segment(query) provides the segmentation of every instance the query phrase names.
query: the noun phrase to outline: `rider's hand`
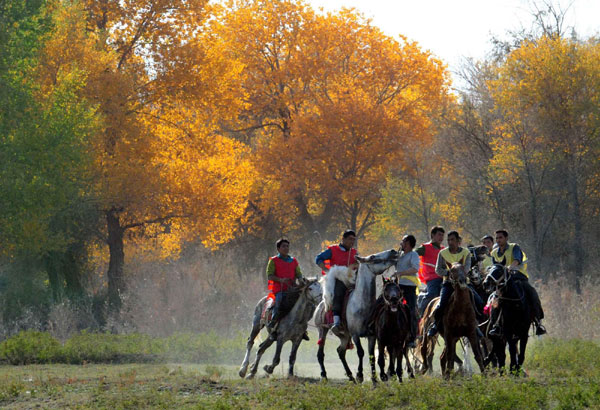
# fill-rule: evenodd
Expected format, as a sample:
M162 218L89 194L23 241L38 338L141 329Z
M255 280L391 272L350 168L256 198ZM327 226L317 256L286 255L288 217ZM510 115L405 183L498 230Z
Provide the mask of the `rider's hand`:
M290 284L292 283L292 279L288 278L280 278L280 282L283 284L291 285Z

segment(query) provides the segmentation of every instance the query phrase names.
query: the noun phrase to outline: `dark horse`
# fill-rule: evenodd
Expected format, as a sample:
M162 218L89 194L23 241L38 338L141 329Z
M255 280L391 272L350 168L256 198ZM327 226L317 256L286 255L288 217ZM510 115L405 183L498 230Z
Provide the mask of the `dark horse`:
M505 349L508 342L510 358L510 372L518 374L524 361L529 329L533 321L532 313L527 298L520 281L515 279L507 268L502 265L496 264L490 270L484 282L486 289L495 289L498 300L497 309L501 309L500 318L502 336L493 338L494 345L492 353L497 360L500 371L505 367L506 357ZM496 316L492 313L491 317Z
M384 284L382 298L384 303L375 314L374 327L374 331L375 335L369 337L369 355L371 367L372 379L373 383L376 383L376 376L374 352L375 350L375 341L377 341L379 355L378 358L378 364L380 368L380 377L382 381L387 381L388 377L385 371L385 349L387 349L390 359L388 373L392 376L396 374L399 382L402 382L402 357L406 357L408 367L408 371L411 377L414 378L414 374L408 360L407 347L406 345L410 327L410 313L408 307L402 304L402 298L403 294L401 289L396 282L384 278Z
M478 324L473 306L471 290L467 286L465 270L463 265L459 263L455 263L450 267L448 278L453 287L453 291L447 308L443 316L443 326L442 333L445 343L445 347L440 359L441 369L445 377L449 377L454 365L456 353L456 344L461 337L466 337L468 340L480 369L481 373L485 372L482 354L477 335L477 328Z

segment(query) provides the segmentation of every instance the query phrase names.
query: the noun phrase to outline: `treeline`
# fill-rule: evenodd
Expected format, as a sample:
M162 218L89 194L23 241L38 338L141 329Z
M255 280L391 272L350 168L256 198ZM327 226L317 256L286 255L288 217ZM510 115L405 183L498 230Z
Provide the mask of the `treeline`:
M277 237L287 235L293 242L293 253L307 261L348 226L358 231L361 251L396 245L402 233L412 232L425 242L429 226L439 224L460 230L469 241L502 226L523 245L539 278L558 272L571 272L578 291L582 276L598 254L598 130L600 107L600 46L596 40L565 36L559 27L548 26L540 16L539 32L522 33L507 43L498 43L491 58L468 65L463 73L467 89L453 93L445 65L409 39L387 37L360 14L350 10L323 14L298 1L234 0L214 4L204 0L107 1L9 0L0 5L0 282L3 321L17 317L26 305L45 310L52 304L66 300L87 306L100 324L121 312L129 281L126 260L175 261L191 247L219 248L215 258L229 255L239 280L261 271ZM212 276L219 263L205 268Z

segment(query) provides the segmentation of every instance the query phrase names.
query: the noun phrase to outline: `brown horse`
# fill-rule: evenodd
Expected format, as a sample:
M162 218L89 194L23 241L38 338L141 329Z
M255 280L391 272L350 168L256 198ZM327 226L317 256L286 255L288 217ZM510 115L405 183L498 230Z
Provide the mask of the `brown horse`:
M471 291L467 286L465 270L463 265L459 263L454 263L450 268L448 278L453 287L453 291L449 301L448 306L443 315L443 326L442 333L445 343L445 347L440 359L442 372L447 379L450 375L450 372L453 370L456 353L456 343L462 337L466 337L473 351L476 360L482 373L486 372L485 371L481 349L477 336L477 328L478 324L473 306Z
M416 358L421 361L421 365L420 370L421 374L429 373L433 373L433 362L434 350L437 343L438 335L431 337L427 336L427 331L434 322L434 317L433 312L440 299L441 298L437 297L430 301L425 310L422 318L419 323L418 334L422 336L418 341L415 351L420 353L420 357Z

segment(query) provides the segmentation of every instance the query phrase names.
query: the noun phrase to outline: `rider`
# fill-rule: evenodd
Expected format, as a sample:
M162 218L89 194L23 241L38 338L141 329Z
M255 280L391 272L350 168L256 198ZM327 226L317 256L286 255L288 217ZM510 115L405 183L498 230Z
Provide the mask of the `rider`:
M353 248L356 238L356 233L352 230L347 230L343 233L341 243L337 245L330 245L316 257L315 262L322 270L324 276L328 269L325 262L329 260L329 266L347 266L355 270L358 268L358 263L355 258L357 255L357 250ZM341 324L341 319L343 308L344 299L347 291L347 288L343 282L336 279L335 284L332 310L334 315L334 323L331 330L337 329Z
M296 280L302 279L302 275L299 263L295 258L289 255L290 243L287 239L281 238L276 243L278 254L270 258L266 269L268 281L268 288L270 292L267 298L274 299L274 305L272 309L272 318L267 325L271 337L275 337L275 328L278 322L285 314L281 308L282 302L285 295L285 291L294 286ZM305 340L309 340L306 332L303 337Z
M496 245L490 253L494 263L502 264L512 271L512 277L521 282L523 289L527 296L527 300L531 302L534 318L534 324L536 328L536 335L543 335L547 331L541 323L544 315L538 293L528 281L527 268L527 257L518 244L514 243L508 243L508 232L503 229L495 231ZM501 331L498 319L490 331L490 335L500 335Z
M441 329L443 314L445 309L453 292L452 284L447 280L448 272L448 266L458 262L464 266L465 272L470 271L471 259L471 255L468 249L459 246L461 239L457 231L452 230L448 233L447 238L448 248L443 249L439 254L436 266L436 273L443 278L442 288L440 294L440 299L434 311L434 322L428 332L428 337L433 337ZM470 289L475 298L479 296Z
M484 259L481 263L482 269L483 267L483 272L485 272L493 265L493 261L491 255L491 253L493 249L494 242L494 238L490 235L485 235L485 236L481 238L481 242L487 249L487 253Z
M444 248L442 244L445 232L444 228L440 226L434 226L430 233L431 241L423 244L414 251L420 256L420 269L418 275L419 280L426 285L426 291L419 295L418 309L421 316L431 300L439 296L442 283L442 278L437 275L435 269L439 253Z
M410 334L407 346L414 348L417 329L416 296L416 289L419 283L418 274L420 261L418 254L413 250L416 244L416 238L412 235L406 235L402 238L401 245L401 253L396 265L396 270L393 275L398 278L398 284L402 291L410 312Z

